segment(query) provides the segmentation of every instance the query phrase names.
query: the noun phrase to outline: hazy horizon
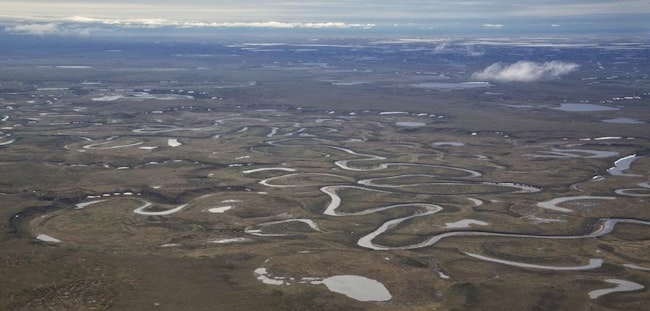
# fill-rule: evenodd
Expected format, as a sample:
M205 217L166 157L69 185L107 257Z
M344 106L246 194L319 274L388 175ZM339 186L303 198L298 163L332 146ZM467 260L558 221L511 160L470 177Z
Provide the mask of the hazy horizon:
M126 2L122 1L87 1L82 4L73 1L47 2L35 0L20 1L0 1L0 27L6 34L90 36L94 35L155 34L163 33L167 35L222 31L226 29L305 29L321 31L334 30L346 34L354 31L362 35L382 33L441 34L510 35L523 34L562 34L566 33L591 34L631 33L645 35L650 33L650 6L644 1L631 0L619 1L604 0L587 3L580 1L432 1L345 1L341 0L312 2L286 1L277 2L257 1L221 1L217 4L211 1L196 0L182 1L160 1L142 0Z

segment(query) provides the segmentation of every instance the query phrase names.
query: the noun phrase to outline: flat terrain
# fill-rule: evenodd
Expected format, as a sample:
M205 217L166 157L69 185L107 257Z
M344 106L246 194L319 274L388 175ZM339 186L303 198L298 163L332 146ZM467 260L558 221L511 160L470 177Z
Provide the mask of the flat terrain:
M0 60L0 262L0 309L15 310L509 310L640 310L650 302L650 209L650 123L647 44L608 42L601 45L565 47L549 41L545 47L470 41L452 42L444 51L431 42L346 41L321 43L221 44L116 42L63 47L52 56L22 51L18 44L3 48L7 56ZM471 74L497 61L512 62L523 59L573 61L581 68L564 79L534 82L490 83L470 88ZM619 286L616 292L597 292Z

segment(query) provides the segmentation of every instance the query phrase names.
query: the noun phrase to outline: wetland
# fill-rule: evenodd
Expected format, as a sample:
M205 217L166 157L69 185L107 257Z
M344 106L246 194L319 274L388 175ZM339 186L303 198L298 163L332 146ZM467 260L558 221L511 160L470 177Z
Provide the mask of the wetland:
M68 50L49 56L25 54L18 46L5 47L8 57L0 60L0 194L2 222L0 310L73 309L144 310L262 310L271 307L280 310L471 310L535 309L539 301L553 296L560 310L640 310L649 303L650 197L650 119L647 72L648 48L604 50L612 44L565 48L478 43L459 39L445 51L436 51L437 42L389 42L367 39L327 39L308 51L295 52L308 41L278 43L264 50L220 40L193 42L114 41L109 44L74 39L68 44L86 49L84 56ZM581 69L563 79L522 83L472 81L472 74L503 57L516 60L524 51L528 57L578 62ZM483 52L482 56L464 54L469 44ZM196 49L206 52L203 57L185 53ZM631 100L611 102L627 93ZM595 64L611 64L605 72Z

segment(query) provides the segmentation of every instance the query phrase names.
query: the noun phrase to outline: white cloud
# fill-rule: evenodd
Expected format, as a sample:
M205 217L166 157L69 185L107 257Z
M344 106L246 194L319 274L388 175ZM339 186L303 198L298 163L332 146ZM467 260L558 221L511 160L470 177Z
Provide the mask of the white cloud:
M486 28L502 28L505 26L502 24L495 24L488 23L481 25Z
M89 35L93 31L98 29L95 28L81 27L70 25L63 25L56 23L30 23L28 24L17 24L5 27L4 31L10 33L18 34L37 35L41 36L46 35L68 35L85 36Z
M26 34L39 35L43 35L57 33L60 31L58 24L54 23L44 23L46 24L39 23L34 24L22 24L6 27L5 30L6 32L15 33Z
M154 28L166 26L177 26L181 23L165 20L167 19L120 19L98 18L89 17L81 16L74 16L63 19L66 21L71 23L88 24L95 24L112 25L130 27Z
M90 17L80 16L74 16L63 19L71 22L88 23L100 22L103 20L99 19Z
M475 72L472 76L472 78L480 80L511 82L515 81L526 82L541 80L555 79L567 74L577 69L580 66L574 63L570 63L555 61L540 63L525 61L520 61L510 65L499 63L495 63L489 66L480 72Z
M336 22L283 22L275 21L253 22L196 22L178 21L163 19L115 19L99 18L79 16L74 16L58 20L35 22L27 24L21 24L11 23L5 27L5 31L10 33L40 35L88 35L92 31L105 31L107 27L122 28L159 28L163 27L186 28L259 28L292 29L300 28L309 29L349 29L353 28L364 29L370 29L375 27L375 24L365 23L367 24Z
M353 24L338 22L305 23L303 22L284 22L270 21L268 22L215 22L209 23L195 22L175 23L174 26L178 26L190 28L191 27L205 27L228 28L301 28L324 29L337 29L360 28L369 29L376 26L373 24Z

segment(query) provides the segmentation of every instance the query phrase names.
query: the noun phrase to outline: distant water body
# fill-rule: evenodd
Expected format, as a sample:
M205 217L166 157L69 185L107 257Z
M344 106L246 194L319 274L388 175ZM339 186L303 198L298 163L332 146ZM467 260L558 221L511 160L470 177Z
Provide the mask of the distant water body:
M560 107L552 108L552 109L571 112L583 112L604 111L609 111L620 110L617 108L611 107L593 104L573 103L560 104L562 105Z
M403 127L422 127L426 126L426 123L420 122L409 122L403 121L405 122L396 122L395 125Z
M431 83L426 83L410 84L409 86L416 88L429 89L446 90L463 89L480 88L489 87L492 85L487 82L473 82L451 83L447 83L433 82Z
M611 119L606 119L601 121L607 123L620 124L645 124L646 122L634 119L628 118L615 118Z

